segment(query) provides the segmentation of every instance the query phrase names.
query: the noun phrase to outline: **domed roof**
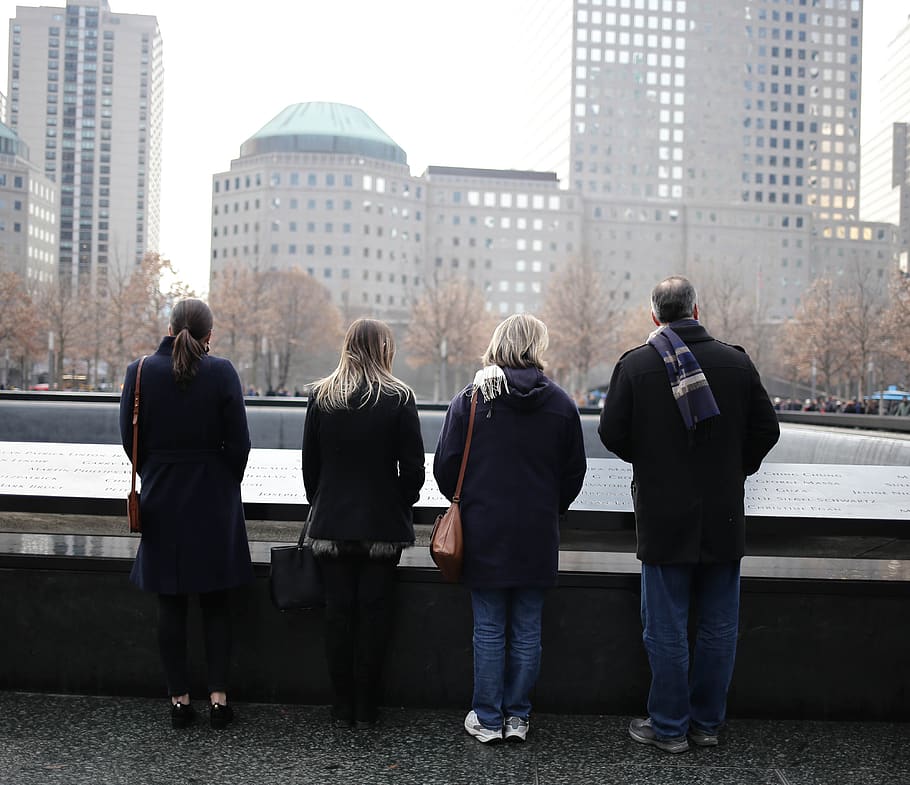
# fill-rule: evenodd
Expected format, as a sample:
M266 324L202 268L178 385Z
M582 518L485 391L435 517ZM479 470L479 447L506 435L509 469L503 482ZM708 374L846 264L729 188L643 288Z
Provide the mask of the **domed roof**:
M349 153L404 164L408 163L406 154L363 110L344 104L321 102L309 102L288 106L241 146L241 157L270 153L294 152Z

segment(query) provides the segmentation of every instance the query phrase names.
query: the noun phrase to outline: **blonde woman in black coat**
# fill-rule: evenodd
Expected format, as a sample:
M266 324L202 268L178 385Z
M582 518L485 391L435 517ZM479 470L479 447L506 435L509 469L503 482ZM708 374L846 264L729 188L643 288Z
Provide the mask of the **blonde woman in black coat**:
M241 484L251 447L241 383L230 361L208 354L213 324L212 310L201 300L190 298L179 301L172 310L168 335L142 365L140 388L138 471L142 481L141 496L142 537L130 578L140 589L158 594L159 616L158 641L171 701L171 722L177 729L191 724L196 716L191 704L187 654L187 615L189 594L198 595L204 630L211 726L223 729L234 716L227 699L231 638L228 590L252 581L253 576L241 497ZM132 450L132 409L139 360L126 370L120 405L120 426L123 445L128 457Z
M390 328L380 320L355 320L346 333L338 366L332 374L316 383L308 403L303 440L303 476L308 502L314 507L309 536L322 569L326 591L326 654L334 694L331 718L337 726L369 727L376 722L383 663L392 621L396 568L403 548L414 545L412 510L424 481L424 451L413 390L391 374L395 345Z

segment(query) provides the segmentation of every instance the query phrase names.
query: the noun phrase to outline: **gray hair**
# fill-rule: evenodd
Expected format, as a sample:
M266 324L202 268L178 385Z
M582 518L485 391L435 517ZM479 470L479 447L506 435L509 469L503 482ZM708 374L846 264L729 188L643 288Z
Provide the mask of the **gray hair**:
M696 290L690 281L683 276L675 275L664 279L655 286L651 295L651 308L657 320L662 324L667 324L682 319L693 317L696 300Z
M543 371L544 367L542 356L548 345L548 331L546 325L531 314L521 313L509 316L495 328L490 343L483 356L482 361L484 365L497 365L501 367L516 368L536 367Z

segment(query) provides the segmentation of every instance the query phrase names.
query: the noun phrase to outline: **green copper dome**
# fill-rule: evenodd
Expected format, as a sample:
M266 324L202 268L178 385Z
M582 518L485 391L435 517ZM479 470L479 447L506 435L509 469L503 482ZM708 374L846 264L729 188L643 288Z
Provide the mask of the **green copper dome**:
M288 106L241 146L241 157L270 153L331 153L354 154L404 164L408 163L406 153L362 110L348 105L323 102L310 102Z

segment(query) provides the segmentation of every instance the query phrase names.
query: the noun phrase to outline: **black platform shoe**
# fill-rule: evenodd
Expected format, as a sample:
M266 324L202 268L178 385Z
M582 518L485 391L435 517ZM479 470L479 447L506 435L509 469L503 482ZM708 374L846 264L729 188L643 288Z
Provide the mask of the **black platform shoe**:
M172 727L176 729L186 728L195 721L196 713L191 704L185 704L178 702L172 704L171 717Z
M212 728L217 729L224 729L234 718L234 713L232 707L228 705L217 703L211 704L210 717L210 723Z

